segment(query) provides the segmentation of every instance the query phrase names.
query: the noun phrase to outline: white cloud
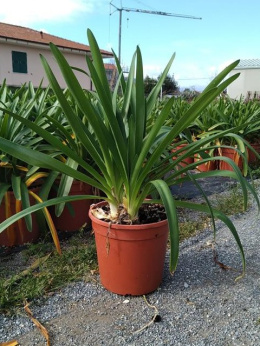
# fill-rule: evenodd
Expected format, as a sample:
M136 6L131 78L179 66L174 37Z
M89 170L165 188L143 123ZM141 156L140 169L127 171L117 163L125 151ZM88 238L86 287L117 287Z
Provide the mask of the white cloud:
M187 63L173 64L169 72L170 75L174 75L174 76L177 81L179 79L181 84L185 83L186 84L190 84L190 82L198 81L203 84L208 83L210 79L214 77L216 73L216 67L208 67L202 66L198 63L186 62ZM148 75L150 77L156 77L161 74L164 69L166 65L165 63L159 63L155 64L144 64L144 76Z
M176 74L176 78L185 79L194 79L205 78L209 76L209 71L200 65L199 63L188 62L186 63L182 63L177 65L175 69L176 71L175 76Z
M79 13L85 12L86 13L91 13L98 7L103 3L104 6L105 0L53 0L46 0L42 1L32 0L13 0L11 1L2 1L0 8L0 21L12 24L28 26L29 25L41 22L50 21L61 21L67 19L69 20L71 17Z
M216 68L214 67L202 64L199 62L183 62L176 65L173 70L174 76L180 87L195 87L195 89L202 88L206 86L214 77L216 74Z
M160 74L161 74L165 66L157 64L144 64L144 76L147 76L155 78Z
M227 66L235 60L227 60L220 63L216 63L216 65L208 65L204 63L198 62L183 62L177 65L174 69L174 76L178 83L182 87L191 87L195 86L195 88L200 87L204 87L209 84L210 81Z
M230 59L225 61L219 65L217 70L218 70L219 73L221 71L225 68L230 64L234 62L236 60Z

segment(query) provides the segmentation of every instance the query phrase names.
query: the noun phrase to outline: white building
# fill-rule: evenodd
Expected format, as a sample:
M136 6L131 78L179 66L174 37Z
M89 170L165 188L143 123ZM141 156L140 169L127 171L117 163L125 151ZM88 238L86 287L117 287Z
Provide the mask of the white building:
M232 83L228 87L227 92L230 97L236 99L240 98L242 96L245 98L260 98L260 59L247 59L245 60L241 60L237 67L230 73L230 77L231 76L239 72L240 76Z
M43 87L48 87L48 82L40 58L40 53L46 58L54 72L55 75L62 88L66 87L65 83L49 47L50 41L60 48L71 66L77 67L87 71L87 66L85 58L86 54L91 55L89 46L55 36L47 34L41 31L33 30L29 28L2 23L0 23L0 86L5 78L8 86L20 86L31 81L36 88L43 78ZM79 72L75 72L82 87L89 90L91 89L91 83L89 78L84 74ZM103 58L111 58L113 54L105 50L101 50Z

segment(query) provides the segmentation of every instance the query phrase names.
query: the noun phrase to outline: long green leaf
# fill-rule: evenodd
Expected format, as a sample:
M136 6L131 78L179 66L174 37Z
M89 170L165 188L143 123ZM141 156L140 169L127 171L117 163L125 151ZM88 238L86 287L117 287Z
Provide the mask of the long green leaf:
M81 121L75 114L68 103L53 73L46 59L42 55L41 57L42 63L50 83L64 111L71 126L76 134L78 138L81 142L86 148L91 156L95 161L98 166L102 172L106 172L103 160L95 147L92 142L87 136L82 125ZM90 113L90 121L92 125L97 136L100 136L101 132L101 138L105 136L102 133L102 129L105 125L100 122L96 123L95 121L98 121L98 119L93 112L92 107L89 102L85 100L84 105L86 108L86 112ZM50 46L62 61L59 63L69 64L66 62L64 62L64 58L55 46ZM77 84L77 90L81 90L81 93L83 93L81 87ZM69 66L65 67L73 74ZM81 98L85 99L85 94ZM79 81L75 82L73 78L73 82L77 83ZM73 83L72 90L75 85Z
M118 169L123 173L121 174L127 174L127 164L126 157L127 159L126 144L126 138L123 137L125 131L122 133L116 117L113 112L112 95L108 100L103 88L101 82L98 78L97 72L96 72L90 59L87 58L88 66L91 73L93 82L99 95L100 101L104 110L103 114L105 118L105 122L109 128L104 134L97 137L100 142L100 146L106 150L107 153L108 150L107 143L110 142L109 148L113 154L114 160L116 160ZM110 156L106 153L105 152L104 157L106 159ZM89 121L93 120L88 116Z
M91 30L89 28L87 31L87 35L91 50L91 52L95 68L104 90L108 98L109 100L111 96L111 94L110 87L107 78L106 71L104 65L102 56L97 42Z
M67 196L68 196L74 179L71 177L67 175L62 175L59 185L59 186L57 194L58 197ZM56 204L55 211L56 216L60 216L64 209L65 205L65 203L61 203L57 205ZM77 170L78 166L77 162L69 158L68 158L65 164L72 168Z
M2 202L2 200L5 194L9 189L12 186L9 184L1 182L0 185L0 206Z
M159 158L161 154L178 134L182 132L186 128L187 128L198 115L208 104L214 100L217 95L222 91L233 81L238 77L238 75L234 75L224 82L218 87L214 89L208 91L201 96L195 103L186 113L176 124L169 133L160 144L151 156L147 162L139 178L141 182L149 172L154 164Z
M170 59L163 72L161 75L159 80L155 86L152 90L147 99L147 114L149 114L151 113L155 103L161 90L162 86L167 75L170 69L175 58L175 52Z
M18 176L14 174L13 173L11 177L12 185L12 189L14 193L14 195L17 200L21 200L21 176Z
M164 181L160 180L151 181L151 184L154 185L160 195L161 199L166 211L168 221L170 238L170 272L173 273L176 269L178 261L179 253L179 232L178 217L176 207L176 203L168 186Z
M21 195L22 205L23 209L26 209L31 206L30 205L29 194L28 189L25 183L23 182L21 182ZM32 230L32 218L31 214L29 214L25 216L25 221L27 229L31 232Z
M135 95L136 103L136 107L134 116L135 130L135 139L136 155L140 155L139 154L142 149L143 144L143 140L145 133L146 119L147 121L146 110L146 104L144 92L143 66L142 58L141 53L139 47L137 47L137 55L136 78L136 85L135 89L136 97Z
M105 199L106 201L106 198L98 196L92 195L77 195L75 196L69 196L51 199L47 201L40 203L38 203L26 209L19 212L19 213L15 214L4 221L0 224L0 233L4 231L4 230L15 222L24 217L44 208L44 207L48 207L61 203L71 202L79 200L92 199Z
M99 174L97 170L95 169L79 156L76 152L72 150L67 146L63 144L60 140L39 126L28 120L18 115L11 112L8 112L11 116L18 120L30 128L37 133L54 147L60 150L67 156L71 158L77 162L88 172L99 181L102 185L102 186L106 187L106 182L103 177ZM25 160L26 157L21 158L23 156L20 156L21 159L27 162L29 162ZM1 147L0 145L0 148L4 151Z
M97 115L89 99L85 95L79 83L67 61L55 45L51 44L50 47L58 63L70 91L82 111L87 117L94 131L97 138L104 157L106 167L105 168L97 153L93 144L86 136L85 132L78 119L71 115L71 112L67 109L67 105L62 98L61 90L46 60L42 56L42 61L49 80L60 101L64 101L62 106L71 125L74 130L74 132L100 168L101 171L105 174L107 179L113 177L113 165L110 159L109 150L112 151L114 159L117 160L117 166L121 173L122 174L126 174L126 170L124 162L125 156L123 152L125 147L120 130L115 118L114 114L111 114L112 107L112 103L108 102L107 95L104 96L102 87L99 82L95 69L92 68L92 62L86 57L91 71L95 77L92 82L97 83L98 89L103 96L102 100L103 104L107 111L106 115L109 116L109 120L113 125L111 128L114 136L114 140L111 139L111 131L107 130L102 120ZM109 139L111 143L108 149L107 142Z
M11 155L27 162L32 165L52 170L61 172L81 181L83 181L103 191L104 190L103 186L93 179L90 178L86 175L67 166L63 163L53 158L46 154L24 147L20 146L5 139L0 138L0 148L4 151Z
M215 77L207 86L204 90L204 92L205 92L219 85L224 78L239 64L240 60L236 60L236 61L230 64Z
M134 170L132 173L131 185L135 186L139 174L143 169L143 164L146 157L151 147L154 142L156 137L161 129L163 124L165 120L168 116L173 104L174 100L172 97L166 104L162 111L161 112L160 117L158 117L155 123L150 132L144 140L141 152L137 157L137 159L134 163Z

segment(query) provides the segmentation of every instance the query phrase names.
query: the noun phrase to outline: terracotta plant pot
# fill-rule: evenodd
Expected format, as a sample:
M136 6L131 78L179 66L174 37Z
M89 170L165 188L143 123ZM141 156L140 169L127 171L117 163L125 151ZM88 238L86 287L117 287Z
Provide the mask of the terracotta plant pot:
M168 221L166 220L157 223L138 225L128 225L110 224L94 217L91 211L95 206L92 206L89 213L95 235L99 268L100 278L102 285L109 291L122 295L142 295L156 290L159 286L162 280L168 234ZM96 206L102 206L107 202L99 202Z
M215 170L217 169L216 161L211 160L206 163L198 164L199 165L195 167L199 170L199 171L204 172ZM196 154L194 158L194 161L199 163L199 161L203 158L198 154Z
M221 148L221 155L229 158L234 161L241 171L243 166L242 159L236 150L231 148ZM219 169L224 170L228 170L233 171L233 169L231 166L231 165L224 161L220 160L219 163Z
M258 161L258 159L254 152L250 150L248 150L248 161L249 163L253 163L257 161ZM256 151L256 152L260 154L260 143L252 143L250 144Z
M178 165L182 167L184 167L194 162L194 158L192 157L188 157L184 159L178 164ZM175 153L177 151L185 147L186 146L188 145L184 143L185 144L181 144L171 150L171 152ZM172 159L175 160L176 160L177 156L173 156ZM187 151L183 150L182 153L183 154Z
M93 200L81 200L79 201L74 201L66 204L62 213L58 218L55 214L55 207L51 207L50 210L51 215L56 228L61 231L68 231L70 232L79 230L84 224L90 225L90 219L88 215L89 210L90 206L93 202ZM78 181L74 180L70 191L69 195L92 195L92 186L89 185L83 182ZM56 191L52 191L50 197L53 198L57 195ZM73 209L73 214L71 213L71 209Z
M24 218L23 218L11 225L4 231L0 235L0 246L5 246L7 247L23 245L27 243L31 243L36 241L40 235L39 227L37 222L35 212L32 215L32 230L31 232L27 229L26 224ZM16 214L16 207L15 209L16 200L13 191L8 191L2 201L0 208L0 222L2 222L12 215ZM30 195L30 202L32 206L35 202L35 200ZM31 190L37 194L40 188L35 188Z

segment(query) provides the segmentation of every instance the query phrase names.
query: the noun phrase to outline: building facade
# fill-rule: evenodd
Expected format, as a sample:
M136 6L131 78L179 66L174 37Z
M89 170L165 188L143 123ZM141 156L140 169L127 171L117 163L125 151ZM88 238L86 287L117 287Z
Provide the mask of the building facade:
M18 87L25 83L32 82L35 87L39 86L42 81L42 87L47 87L49 83L46 76L41 62L40 55L45 57L50 65L61 87L65 88L66 84L61 74L57 64L49 48L49 43L51 42L58 46L66 58L70 65L81 69L88 72L85 56L91 55L89 46L61 38L28 28L2 23L0 23L0 86L5 79L7 85L11 86ZM91 89L91 84L90 80L86 74L74 71L82 87L89 90ZM113 54L105 50L101 50L103 58L111 58Z
M230 76L240 72L240 76L232 83L228 87L227 92L230 97L234 99L239 99L241 96L246 99L260 98L260 59L244 59L246 60L241 60L237 67L230 73Z

